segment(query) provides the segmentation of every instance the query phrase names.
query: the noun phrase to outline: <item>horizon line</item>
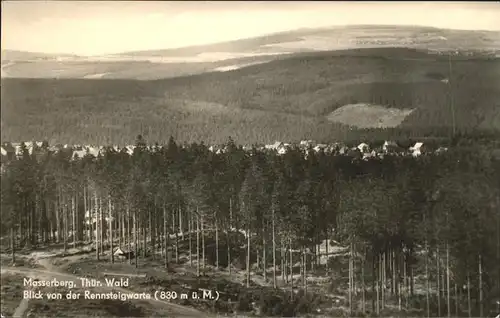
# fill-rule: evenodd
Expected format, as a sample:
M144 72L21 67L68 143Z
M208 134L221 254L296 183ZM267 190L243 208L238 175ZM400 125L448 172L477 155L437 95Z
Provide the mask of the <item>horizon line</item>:
M183 49L200 47L219 44L231 43L231 42L261 38L269 36L284 34L292 32L311 30L320 30L337 29L349 27L375 26L380 27L412 28L423 28L439 30L443 30L467 32L475 32L500 33L500 30L496 30L476 29L472 30L468 29L442 28L432 26L415 24L415 25L382 24L346 24L344 25L335 25L320 27L305 27L286 30L285 31L271 32L256 36L232 39L227 41L220 41L201 44L196 44L184 46L171 47L160 49L144 49L138 50L120 51L111 53L91 54L78 54L66 52L61 52L51 53L40 51L33 51L5 48L3 47L1 51L3 53L6 51L13 51L22 53L39 54L52 56L65 55L79 57L95 57L113 55L127 54L152 51L163 51Z

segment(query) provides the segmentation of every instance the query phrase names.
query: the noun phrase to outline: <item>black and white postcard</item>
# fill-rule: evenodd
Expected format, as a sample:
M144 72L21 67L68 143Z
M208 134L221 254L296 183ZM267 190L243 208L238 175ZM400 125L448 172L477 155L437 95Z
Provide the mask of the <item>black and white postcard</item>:
M500 2L198 1L1 1L1 208L0 213L1 317L495 317L500 318Z

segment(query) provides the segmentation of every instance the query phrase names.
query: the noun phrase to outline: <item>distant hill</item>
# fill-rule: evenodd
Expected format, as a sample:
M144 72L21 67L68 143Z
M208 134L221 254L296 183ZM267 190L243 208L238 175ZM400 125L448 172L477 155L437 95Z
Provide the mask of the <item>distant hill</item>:
M116 55L139 56L194 56L210 52L284 53L324 50L328 50L391 46L438 50L491 50L500 49L500 32L486 31L451 30L420 26L359 25L351 26L302 29L278 33L257 37L220 43L161 50L152 50L120 53Z
M380 47L406 47L438 53L455 52L493 55L500 52L500 32L450 30L416 26L384 26L362 25L339 27L295 30L251 38L213 44L161 50L152 50L120 53L103 56L83 57L67 55L49 55L45 54L13 51L2 51L2 77L33 78L79 78L138 79L142 80L159 79L198 74L211 71L233 69L253 63L265 63L287 56L313 52Z
M434 55L421 50L402 48L375 48L308 53L225 72L210 72L196 75L149 81L128 80L34 79L2 79L2 140L26 140L48 138L57 143L132 143L138 134L143 134L150 141L166 142L171 135L181 141L223 142L230 136L240 143L265 143L277 140L298 141L304 138L325 141L354 138L394 139L406 136L417 138L450 136L453 123L460 132L500 129L500 60L494 59Z
M40 60L49 59L56 59L59 57L71 57L75 58L79 56L75 55L65 54L51 54L36 52L31 52L15 50L1 50L1 61L22 61L35 60L42 59Z

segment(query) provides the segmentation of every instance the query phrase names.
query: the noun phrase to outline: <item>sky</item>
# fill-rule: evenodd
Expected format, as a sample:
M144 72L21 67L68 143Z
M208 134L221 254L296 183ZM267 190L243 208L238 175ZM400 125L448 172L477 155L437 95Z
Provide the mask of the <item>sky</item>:
M65 53L81 55L99 55L130 51L163 49L227 41L301 28L361 24L422 25L443 28L470 30L500 30L500 2L353 2L333 1L329 2L243 1L93 1L2 1L1 38L2 49L49 53Z

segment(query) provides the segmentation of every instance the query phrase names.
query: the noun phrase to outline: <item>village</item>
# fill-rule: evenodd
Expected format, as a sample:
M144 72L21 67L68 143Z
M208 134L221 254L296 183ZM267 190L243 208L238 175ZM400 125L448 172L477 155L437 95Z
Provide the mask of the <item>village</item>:
M254 149L259 151L274 152L279 155L283 155L292 149L300 149L306 156L309 151L328 154L349 156L358 159L367 160L371 158L382 158L387 155L406 156L418 157L424 154L438 154L449 149L446 147L431 147L422 142L415 142L414 145L407 148L393 141L386 141L380 146L372 146L363 142L358 145L351 146L338 142L328 144L318 143L312 140L304 140L297 144L276 141L276 143L257 146L242 146L242 150L249 151ZM6 160L22 157L23 151L22 143L30 155L42 154L48 151L54 153L65 152L70 153L73 160L80 159L87 155L97 157L109 149L118 152L123 152L132 155L135 149L135 145L128 145L123 147L115 146L110 147L90 145L78 145L58 144L51 146L47 142L33 141L26 142L4 142L1 147L2 163ZM225 153L228 147L224 145L210 145L207 150L217 154ZM154 146L148 146L149 151L154 150Z

